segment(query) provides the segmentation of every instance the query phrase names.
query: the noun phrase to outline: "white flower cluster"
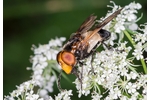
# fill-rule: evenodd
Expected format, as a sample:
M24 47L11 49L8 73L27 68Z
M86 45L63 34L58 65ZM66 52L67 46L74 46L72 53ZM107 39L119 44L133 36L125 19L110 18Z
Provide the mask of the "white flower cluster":
M136 58L137 60L142 59L143 59L143 55L142 55L145 50L147 53L147 24L143 25L141 25L145 27L142 29L138 29L142 32L138 32L137 35L136 33L134 38L133 36L135 43L136 41L135 47L134 45L135 48L133 53L132 53Z
M117 15L117 18L116 16L115 21L112 21L105 26L104 25L104 29L109 30L111 33L111 38L105 43L112 45L113 47L114 43L113 41L117 39L118 39L117 36L116 32L117 34L118 32L120 40L122 39L124 35L123 30L128 29L132 30L134 31L138 29L138 25L136 23L138 20L136 15L134 15L138 12L137 10L141 9L142 6L138 3L132 2L130 4L125 6L121 12L121 14ZM112 11L109 11L105 17L106 18L116 11L117 10L121 8L121 7L117 5L112 1L109 2L113 3L113 6L108 5L108 7L112 8ZM100 22L101 22L101 20L97 21Z
M76 66L79 71L79 77L82 78L82 84L77 77L73 83L76 85L79 99L83 95L87 96L87 95L91 94L92 100L111 100L115 99L126 100L146 100L147 90L147 84L146 65L143 54L144 51L147 52L146 47L147 49L147 25L145 24L141 26L145 28L139 28L136 23L138 20L136 14L141 7L142 6L138 3L133 2L128 5L124 7L120 14L103 28L111 32L111 38L105 43L112 46L112 49L105 49L100 52L97 52L93 55L83 60L82 59L83 65L78 64L78 67ZM58 72L60 69L56 61L56 57L57 53L61 50L62 44L66 39L63 37L60 38L53 39L47 44L43 45L39 45L39 47L33 46L32 50L34 51L34 56L31 57L32 67L28 69L33 69L32 79L29 81L23 83L19 86L16 87L18 88L11 93L10 92L10 96L5 96L4 100L16 100L14 99L23 100L71 100L70 96L72 96L72 90L65 90L61 91L58 95L55 95L54 99L48 94L53 92L53 86L57 76L56 71ZM111 1L113 4L113 6L108 6L112 8L106 16L108 16L117 10L122 8ZM140 65L136 65L135 61L141 61L142 67ZM34 86L39 87L38 92L34 92ZM144 71L137 71L136 68L142 68L143 66ZM129 41L123 41L125 34ZM129 46L128 42L131 42L132 46ZM113 42L118 38L118 42ZM81 85L83 86L81 90Z
M135 98L137 99L139 95L145 96L145 93L141 94L140 93L141 90L140 90L142 87L142 91L146 91L147 77L146 75L141 75L136 72L133 70L135 65L134 66L131 62L130 64L131 59L126 57L128 56L131 49L131 47L126 47L127 42L123 43L121 43L121 45L114 49L118 50L117 51L111 50L105 50L98 53L97 52L94 58L93 62L91 62L91 57L87 59L85 61L83 66L79 67L79 71L81 72L83 76L82 83L82 91L81 88L81 84L79 80L77 78L75 81L76 87L79 91L78 90L79 94L78 96L81 97L81 95L85 95L85 96L89 95L91 90L93 87L92 98L103 98L104 100L121 99L121 100L124 98L128 99ZM108 97L103 97L103 96L100 89L99 90L100 87L106 90L104 93L109 95L106 96ZM124 47L124 51L118 51L119 47L120 48L121 48ZM130 97L126 96L121 93L125 92L125 94L132 96ZM92 65L94 69L94 72L90 71L92 70ZM94 91L94 95L93 93Z
M48 93L53 92L53 85L56 80L56 75L54 71L54 69L58 71L61 68L59 68L56 60L56 56L57 54L61 49L63 41L65 41L65 38L63 37L59 38L58 38L50 40L49 44L41 45L38 47L33 46L32 49L34 52L34 56L31 57L32 67L33 68L27 68L33 70L32 80L28 81L27 81L23 83L19 86L16 87L18 88L11 93L10 92L10 96L5 96L4 100L40 100L53 100L51 96L48 95ZM55 100L62 100L60 99L66 100L70 100L70 96L72 95L72 90L67 91L67 90L64 91L58 94L58 96L55 96ZM38 92L36 93L32 92L35 90L33 90L35 86L38 86L39 88Z
M48 98L48 94L49 92L53 92L53 85L56 79L56 78L57 77L52 74L55 68L56 69L60 67L56 67L57 65L56 60L56 56L57 54L61 49L63 41L65 41L65 38L63 37L61 38L56 38L55 40L53 39L49 41L49 44L41 45L40 44L38 48L34 46L33 46L32 50L34 51L34 55L35 56L31 57L32 64L33 62L32 68L33 72L32 79L34 79L36 83L40 88L41 89L40 92L40 96L42 96L44 98Z
M55 95L55 100L71 100L70 97L70 96L74 95L72 94L72 90L66 91L68 90L63 90L65 91L61 91L61 93L59 93L56 97ZM52 100L53 100L53 99L52 98Z
M113 36L108 40L107 43L109 41L110 45L112 45L116 44L113 50L106 50L99 52L97 52L94 56L94 60L91 61L92 58L90 57L83 61L84 65L83 66L79 65L77 66L82 66L78 68L80 72L80 77L84 76L83 77L82 82L82 90L81 88L81 84L79 80L77 78L75 81L76 87L78 91L79 95L77 96L81 97L81 95L83 95L87 96L91 91L93 89L92 95L92 99L97 100L101 99L106 100L120 99L123 100L133 100L142 99L142 100L146 98L147 76L136 72L135 67L139 68L139 65L136 65L133 63L136 57L137 60L143 59L143 53L144 49L146 52L147 37L146 39L147 29L147 25L142 25L145 27L142 29L138 29L138 25L136 24L137 18L138 17L134 14L138 12L136 11L141 8L141 4L137 3L134 2L130 4L126 6L125 6L121 13L117 16L115 20L112 21L105 26L105 29L110 30ZM132 42L133 46L134 47L130 46L127 47L128 42L126 41L119 41L118 43L114 43L113 39L116 39L116 32L120 35L119 39L121 40L124 38L119 34L124 34L125 32L127 36L131 41L129 42ZM110 6L108 6L113 8L112 12L108 13L107 16L108 16L118 9L120 8L120 7L116 5L113 1L114 7ZM131 30L131 31L134 38L131 37L126 30ZM133 58L132 56L128 57L130 52L131 53L133 54ZM101 88L102 88L106 91L102 92L100 89ZM136 31L140 31L139 30L141 31L141 33ZM108 96L106 96L102 95L104 94ZM135 27L130 27L130 26L134 26ZM141 91L143 91L142 95ZM99 99L94 99L97 98Z
M16 87L18 88L11 93L10 92L10 96L5 96L4 100L22 100L20 99L24 100L22 99L29 100L42 100L44 99L40 98L38 94L34 94L33 89L35 85L36 84L34 80L31 80L27 81L23 83L19 86Z

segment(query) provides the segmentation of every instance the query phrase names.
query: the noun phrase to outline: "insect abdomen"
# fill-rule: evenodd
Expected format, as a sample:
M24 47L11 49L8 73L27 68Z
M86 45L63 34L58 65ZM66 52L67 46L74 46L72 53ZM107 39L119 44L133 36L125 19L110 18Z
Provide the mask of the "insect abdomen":
M111 37L111 33L109 31L102 29L97 33L102 37L103 40L101 41L106 41L107 40Z

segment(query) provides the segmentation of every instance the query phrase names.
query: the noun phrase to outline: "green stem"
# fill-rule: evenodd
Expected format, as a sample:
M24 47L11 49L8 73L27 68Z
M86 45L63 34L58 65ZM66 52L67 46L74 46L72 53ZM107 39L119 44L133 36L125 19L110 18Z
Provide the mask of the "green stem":
M99 94L101 94L101 91L98 85L98 84L95 83L96 88L97 87Z
M144 60L144 59L139 60L141 61L145 74L147 74L147 69L146 64Z
M129 33L125 30L123 31L133 46L135 46L135 43L132 39L132 38Z
M133 46L134 47L135 47L135 43L132 39L132 38L129 33L125 30L123 31L124 33L127 37ZM142 59L140 60L145 73L146 75L147 73L147 71L146 64L144 60L145 59Z

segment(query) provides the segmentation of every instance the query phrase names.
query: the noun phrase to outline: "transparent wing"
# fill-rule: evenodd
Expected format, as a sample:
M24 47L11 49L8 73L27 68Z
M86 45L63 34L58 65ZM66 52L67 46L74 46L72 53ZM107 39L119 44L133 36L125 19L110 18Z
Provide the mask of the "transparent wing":
M95 34L100 30L108 23L115 17L120 13L123 8L119 9L119 10L115 12L104 20L103 22L98 24L95 28L91 34L82 41L83 44L87 44L86 43L90 38L94 36L94 34Z
M102 22L98 24L95 28L96 30L96 28L101 29L108 23L115 17L119 14L124 7L120 9L115 12L108 17Z
M78 34L79 32L81 34L86 32L94 25L95 21L95 20L97 17L98 16L94 16L93 14L91 15L85 20L77 31L76 33Z

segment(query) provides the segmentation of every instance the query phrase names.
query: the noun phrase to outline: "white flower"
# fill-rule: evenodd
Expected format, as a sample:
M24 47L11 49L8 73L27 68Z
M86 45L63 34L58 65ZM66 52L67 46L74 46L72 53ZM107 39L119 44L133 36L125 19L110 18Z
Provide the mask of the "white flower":
M139 28L139 30L140 30L145 34L147 34L147 23L140 25L141 26L145 27L143 29Z
M123 30L125 30L124 23L125 25L125 20L123 15L118 15L116 18L117 23L115 24L114 28L116 33L119 33Z
M47 58L47 60L56 60L56 56L58 52L58 50L51 49L45 52L44 53L44 54Z
M102 99L102 95L98 94L100 93L94 92L93 91L91 98L92 96L92 100L100 100L101 97Z
M138 81L137 85L137 89L141 89L139 88L143 87L145 88L147 85L147 75L143 75L141 74L138 79L137 81Z
M91 65L90 63L91 57L87 58L87 59L84 66L79 67L79 71L82 72L83 76L84 76L82 80L83 84L82 85L82 91L80 90L81 86L80 82L79 82L77 78L74 83L75 83L77 88L79 91L79 97L81 97L81 95L86 95L88 93L89 95L90 91L89 91L92 87L97 89L96 84L101 85L105 88L110 89L108 90L114 89L113 86L115 86L118 81L119 81L120 77L120 73L123 73L123 69L126 68L128 63L129 63L126 59L127 53L129 49L130 48L126 47L126 43L122 43L122 45L118 47L120 50L124 50L125 48L125 51L119 53L119 51L109 50L102 51L100 52L101 53L97 52L92 63L94 70L94 72L97 74L93 76L93 72L91 72L90 71L91 70ZM121 92L118 90L116 89L111 91L118 91L118 96L115 95L112 95L111 98L117 98L119 96L120 97ZM122 76L128 75L127 74L128 70L127 72L126 70ZM82 71L81 69L83 69L83 73ZM91 73L89 75L89 71Z
M133 15L134 11L130 10L126 10L128 11L124 11L125 17L129 22L134 21L138 18L137 17L134 13Z
M4 96L4 100L16 100L12 97L8 96Z
M47 44L43 45L39 45L39 47L34 49L34 54L40 54L50 49L49 45L45 45Z
M128 72L127 68L123 67L121 71L121 76L127 76L127 72Z
M136 79L137 75L138 77L137 73L131 72L129 72L131 73L127 75L127 79L129 80L132 79Z
M52 68L53 66L57 68L56 64L57 64L56 60L56 56L60 49L61 49L60 46L62 46L62 42L66 40L65 39L63 36L62 38L58 38L50 40L49 43L50 44L44 44L43 46L41 45L38 47L34 47L33 50L35 55L31 58L33 64L32 67L33 73L32 77L36 82L36 83L42 90L46 90L47 92L45 95L43 95L41 94L43 98L48 98L49 96L48 97L48 92L52 92L53 92L53 85L55 81L55 77L57 76L53 76L52 73L53 68ZM61 69L59 68L58 68L59 70ZM52 60L52 65L51 63Z
M126 89L128 89L128 93L133 94L136 92L136 87L138 87L134 84L130 82L126 85Z
M114 29L115 27L115 32L118 33L119 33L123 30L125 30L125 27L122 25L125 23L121 22L116 24L115 23Z
M128 97L123 95L120 97L120 100L128 100Z
M128 7L131 9L141 9L142 5L141 7L141 4L133 2L131 2Z
M132 53L136 58L138 60L143 59L143 55L141 54L143 54L142 49L142 45L139 41L139 43L135 45L135 48L133 53Z
M118 88L117 86L116 88L114 88L110 89L110 90L109 94L110 98L117 99L119 99L117 98L121 96L121 92Z
M65 91L61 91L61 93L60 93L56 96L55 94L55 100L71 100L70 97L70 96L74 95L72 94L72 90L66 91L68 90L63 90Z
M10 93L10 96L6 96L6 98L10 98L8 100L10 99L10 100L13 100L13 98L19 98L20 96L25 94L26 95L27 100L29 100L28 98L30 97L35 98L37 97L36 94L35 95L32 95L33 94L33 90L32 90L34 85L36 85L36 84L34 80L30 80L23 83L22 84L20 84L20 86L17 86L17 89L15 90L12 93ZM36 100L36 99L33 99L33 100ZM6 99L7 100L7 99Z
M50 95L48 100L54 100Z
M138 29L138 25L134 23L132 23L129 25L129 29L134 31Z
M26 93L26 100L37 100L39 97L39 95L35 94L34 95L32 89L30 92Z
M47 90L43 89L41 90L40 90L39 94L42 98L43 97L47 96L48 92Z
M132 94L130 99L128 100L137 100L137 98L139 94L137 91Z
M66 40L66 38L64 37L60 37L62 38L56 38L55 40L53 39L49 41L49 45L50 47L55 46L62 46L62 42Z
M137 13L137 10L135 9L141 9L142 6L138 3L133 2L131 3L124 8L129 10L124 11L125 17L126 17L128 21L135 21L137 18L135 14L133 13Z
M77 92L79 92L78 97L80 98L82 94L86 96L90 93L90 87L92 80L90 81L88 81L92 78L88 77L88 71L89 73L88 69L89 70L86 66L82 66L82 68L78 68L80 69L79 70L81 73L82 71L82 76L84 76L82 80L82 91L81 88L81 84L79 80L77 79L76 78L75 82L72 82L76 84L76 88L80 91ZM83 73L82 70L82 69L83 67ZM82 77L80 76L81 74L80 74L79 77Z
M50 96L49 95L47 90L45 89L43 89L39 91L39 96L43 98L45 100L52 100L54 99Z
M55 76L51 76L48 80L50 81L47 83L47 86L45 86L45 90L46 88L49 92L53 92L53 86L56 79L56 77Z
M135 39L134 38L135 42L142 41L140 42L145 43L147 40L147 34L143 34L140 33L136 34Z
M143 92L144 95L147 94L147 84L144 84L143 87L144 88L142 92Z
M147 97L147 95L143 95L143 98L140 98L140 100L148 100Z
M38 64L40 64L42 69L46 67L47 65L47 61L46 63L47 58L42 55L36 55L30 59L32 59L32 61L33 65L32 65L34 69L34 65L35 66Z

